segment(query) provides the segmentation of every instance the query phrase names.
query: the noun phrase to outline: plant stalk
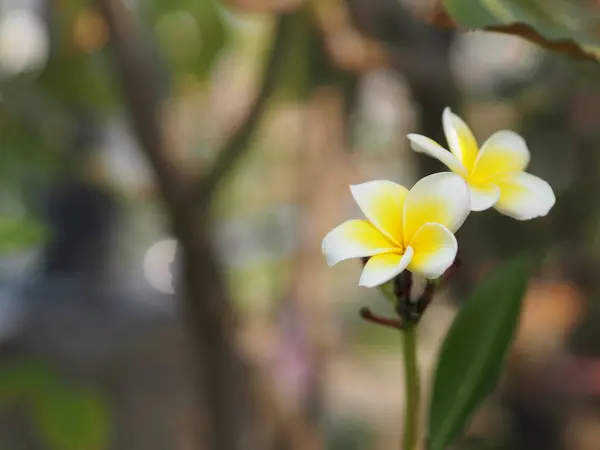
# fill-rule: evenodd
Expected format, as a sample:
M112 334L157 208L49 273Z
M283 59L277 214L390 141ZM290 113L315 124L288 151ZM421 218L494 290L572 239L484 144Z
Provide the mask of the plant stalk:
M403 340L403 353L405 376L405 389L406 401L405 406L404 429L403 443L402 450L419 450L418 444L420 407L420 384L417 357L416 326L409 326L402 332Z

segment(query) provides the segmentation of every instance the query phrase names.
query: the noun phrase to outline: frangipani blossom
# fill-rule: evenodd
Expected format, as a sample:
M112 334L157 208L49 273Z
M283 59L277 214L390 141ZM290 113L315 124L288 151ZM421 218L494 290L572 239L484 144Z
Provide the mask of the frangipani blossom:
M484 143L480 149L470 129L462 119L446 108L443 113L443 126L450 152L431 139L417 134L409 134L408 137L415 151L427 154L441 161L451 170L465 179L470 189L470 202L472 211L480 211L493 207L501 213L519 220L526 220L546 215L555 203L555 194L547 182L524 171L529 162L530 154L524 139L515 132L505 130L496 132Z
M376 287L394 278L405 269L429 279L438 278L453 263L457 252L457 242L454 234L463 223L470 211L468 187L462 178L452 173L439 173L422 178L410 191L402 186L390 181L377 180L351 186L351 193L367 220L350 220L339 225L326 235L322 244L323 252L330 267L345 259L369 257L360 278L359 285L367 287Z

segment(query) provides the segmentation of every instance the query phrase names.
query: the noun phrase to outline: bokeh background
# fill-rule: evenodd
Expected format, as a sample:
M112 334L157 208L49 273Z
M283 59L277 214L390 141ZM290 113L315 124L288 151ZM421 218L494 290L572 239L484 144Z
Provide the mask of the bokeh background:
M596 64L549 53L517 37L481 32L457 32L432 28L423 18L432 2L392 0L96 0L0 0L0 448L8 450L114 450L269 449L385 450L399 447L403 410L403 374L398 333L361 321L357 310L366 305L385 315L393 311L377 292L356 287L361 264L350 261L328 269L320 250L321 237L333 226L358 214L347 185L381 177L409 186L426 173L443 170L442 164L410 151L405 134L418 131L442 142L441 112L448 105L471 125L480 142L496 130L510 128L524 134L532 153L530 171L551 182L558 202L547 218L519 223L491 211L473 215L458 234L463 265L430 307L420 328L419 355L426 387L442 338L463 298L482 275L497 262L524 250L543 255L543 263L530 283L519 332L499 385L474 418L456 449L600 450L600 128L600 70ZM222 154L232 155L213 190L199 188L196 217L177 205L178 186L216 171Z

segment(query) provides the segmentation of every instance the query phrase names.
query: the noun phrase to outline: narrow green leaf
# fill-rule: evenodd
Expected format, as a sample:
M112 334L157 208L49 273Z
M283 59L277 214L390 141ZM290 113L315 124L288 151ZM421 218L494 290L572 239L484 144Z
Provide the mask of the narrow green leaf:
M0 217L0 254L15 252L31 247L41 242L46 236L45 229L36 222L28 219L8 218L4 218Z
M497 269L477 286L457 315L442 345L435 375L432 398L429 412L428 431L430 450L442 450L455 439L462 430L473 413L495 385L517 326L522 300L526 292L530 274L531 258L526 255L507 262Z

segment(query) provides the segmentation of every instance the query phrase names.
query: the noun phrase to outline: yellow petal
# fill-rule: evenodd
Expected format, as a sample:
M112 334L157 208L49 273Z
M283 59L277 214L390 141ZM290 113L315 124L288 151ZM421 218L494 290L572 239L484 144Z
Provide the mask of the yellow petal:
M400 185L390 181L380 180L375 180L350 187L353 196L361 210L368 220L384 235L398 246L402 246L402 216L404 201L409 190Z
M407 136L411 143L412 149L420 153L424 153L437 159L447 166L452 171L461 175L467 175L467 170L454 154L443 148L436 142L428 137L417 134L408 134Z
M465 181L458 175L448 172L429 175L415 184L406 197L404 208L404 219L403 228L405 245L409 245L417 230L426 223L432 222L440 224L448 228L451 232L455 232L462 224L470 212L469 190Z
M504 130L493 134L483 145L476 161L470 177L471 181L477 184L492 181L511 173L524 171L529 162L530 154L524 139L519 135L511 131Z
M478 151L478 147L477 142L472 132L466 123L458 116L453 113L449 108L445 108L442 119L444 131L450 150L470 173L476 159Z
M413 255L413 251L409 246L404 254L392 253L377 255L370 258L364 268L360 278L359 285L366 287L375 287L385 283L400 274L409 264Z
M368 221L362 220L351 220L341 224L328 233L323 240L322 245L322 250L326 258L327 262L331 267L344 259L366 257L396 250L396 246L384 236L372 225Z
M540 178L525 172L520 172L511 175L501 180L498 184L500 191L500 198L494 207L501 213L519 220L528 220L537 217L546 216L555 203L555 195L550 185L545 181Z
M437 278L443 274L450 266L453 262L457 253L457 242L455 237L452 232L443 226L436 223L427 223L418 230L411 241L410 246L414 251L413 257L408 267L410 271L426 278L430 279Z
M500 191L497 185L489 183L476 186L472 184L469 185L470 189L470 197L471 211L482 211L490 208L497 202L500 196Z

